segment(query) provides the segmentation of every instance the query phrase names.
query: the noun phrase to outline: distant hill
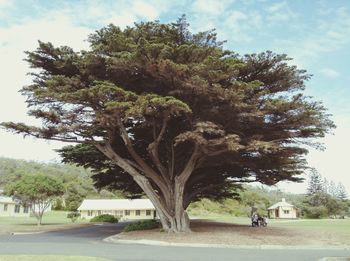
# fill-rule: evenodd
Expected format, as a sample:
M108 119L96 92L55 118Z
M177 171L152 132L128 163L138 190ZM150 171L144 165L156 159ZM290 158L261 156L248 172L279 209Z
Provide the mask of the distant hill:
M64 183L71 181L75 179L90 179L91 175L92 175L90 171L85 169L81 167L77 167L72 165L55 163L41 163L33 161L27 161L23 160L0 157L0 187L4 187L8 181L17 179L20 175L27 174L44 173L55 176L59 177Z
M58 208L67 208L73 210L78 207L81 201L85 198L115 198L122 197L121 193L117 191L111 192L105 190L97 191L94 187L93 179L91 178L92 174L89 170L69 164L51 163L45 163L0 157L0 188L4 189L8 183L16 180L24 174L29 174L42 173L54 176L60 179L65 185L66 192L62 199L57 201Z

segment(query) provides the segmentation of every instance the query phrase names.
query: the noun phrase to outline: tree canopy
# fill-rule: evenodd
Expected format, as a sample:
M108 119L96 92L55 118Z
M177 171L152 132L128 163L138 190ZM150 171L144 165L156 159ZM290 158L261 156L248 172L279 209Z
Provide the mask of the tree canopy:
M308 195L313 195L317 193L323 192L327 193L326 180L322 180L322 176L314 169L311 169L310 178L308 183L307 192Z
M14 132L51 140L79 143L61 150L64 160L91 167L98 173L97 180L102 187L111 185L133 191L146 193L156 208L164 229L170 231L187 231L189 227L188 217L185 210L190 202L205 196L212 197L223 197L232 194L231 184L256 181L271 185L283 180L300 181L299 177L306 165L304 155L308 152L303 144L318 146L314 139L324 136L334 125L322 104L303 95L304 83L311 77L306 72L290 64L290 57L269 52L241 56L223 47L223 42L218 41L214 30L192 34L183 16L176 23L142 22L123 30L112 24L97 31L88 38L92 49L78 52L67 46L55 47L50 43L39 42L37 50L27 53L27 62L35 69L33 84L22 88L22 94L26 96L30 115L42 120L42 127L10 122L1 124Z
M5 192L20 201L24 205L30 207L32 212L38 221L38 225L41 225L43 215L45 211L50 205L55 197L63 195L64 191L64 187L61 181L56 178L43 174L28 174L23 176L18 180L14 182L7 184L5 188Z

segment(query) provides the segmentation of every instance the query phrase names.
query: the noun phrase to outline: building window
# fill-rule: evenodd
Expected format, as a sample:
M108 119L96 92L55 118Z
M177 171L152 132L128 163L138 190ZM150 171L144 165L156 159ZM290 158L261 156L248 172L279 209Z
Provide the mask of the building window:
M98 210L98 215L101 215L102 214L101 210Z
M136 211L135 215L138 216L140 216L141 211L140 210L136 210Z
M8 204L4 204L4 211L7 211L8 207Z
M284 210L284 214L289 214L290 211L288 210Z
M20 205L15 205L15 209L14 212L16 213L20 213Z
M88 216L92 216L92 211L90 210L88 210Z
M125 210L125 216L130 216L130 210Z
M151 216L151 210L146 210L146 216Z
M28 213L29 211L29 207L28 206L24 206L23 211L23 213Z

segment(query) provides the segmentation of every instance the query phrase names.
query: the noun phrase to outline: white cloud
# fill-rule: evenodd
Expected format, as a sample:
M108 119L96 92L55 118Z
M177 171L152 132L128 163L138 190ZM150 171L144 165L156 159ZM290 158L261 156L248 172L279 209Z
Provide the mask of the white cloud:
M146 21L144 20L151 21L158 19L159 15L162 10L167 9L167 6L157 1L147 1L149 2L141 1L129 1L127 5L120 6L106 10L104 15L100 22L103 24L107 24L112 23L124 29L127 26L131 26L139 20Z
M272 5L267 8L267 10L271 13L275 12L279 12L286 8L288 5L286 1L282 1L284 2L279 2Z
M261 28L264 24L264 18L262 14L260 12L256 11L252 11L249 16L249 23L252 28Z
M142 1L137 1L133 2L132 10L134 11L137 16L148 19L149 20L154 20L158 18L159 14L156 8L151 4L146 3Z
M237 11L233 11L229 16L227 20L227 24L232 28L238 27L240 24L242 22L247 19L247 17L244 13Z
M287 40L280 40L276 41L277 48L283 47L283 52L287 52L290 56L294 58L298 64L307 65L311 64L319 59L321 54L335 52L343 48L347 48L350 42L350 14L345 8L339 8L334 10L325 17L321 16L312 27L307 30L304 34L300 34Z
M349 162L348 154L350 143L350 141L348 137L350 132L350 126L345 125L340 122L336 121L336 124L340 127L335 131L335 135L326 137L325 142L326 151L319 151L313 150L309 153L308 157L308 162L310 166L314 167L319 171L321 175L325 177L329 180L332 180L337 183L342 182L345 186L348 192L350 193L350 176L348 172L348 160Z
M109 24L111 23L116 25L120 27L121 28L125 28L126 26L130 26L138 19L133 14L127 13L122 13L122 14L111 16L106 19L102 21L105 24Z
M321 70L320 71L324 76L332 78L336 78L340 76L340 73L337 71L333 69L329 68L325 68Z
M333 135L327 135L323 140L326 149L323 152L315 149L310 149L308 154L306 157L309 166L316 168L319 173L330 181L334 181L336 183L341 182L345 187L350 196L350 177L348 168L350 140L348 137L350 132L350 124L349 117L338 116L334 118L336 126L338 126ZM290 192L297 193L306 193L307 182L302 183L280 182L277 187Z
M91 31L90 29L73 25L70 19L64 16L57 15L52 17L34 21L28 21L25 23L12 26L5 28L0 28L0 55L1 87L2 95L0 97L0 122L7 121L24 122L28 124L37 124L37 121L25 115L27 110L24 98L18 92L23 86L31 83L31 77L25 74L29 71L28 65L23 60L25 57L24 51L29 50L34 50L38 44L36 40L49 41L56 45L67 45L79 50L88 48L88 44L85 40ZM50 160L58 154L52 151L53 148L59 148L61 143L52 142L48 143L44 141L29 139L24 140L18 135L13 135L1 130L0 135L1 144L0 149L0 155L6 157L22 158L34 160Z
M225 25L222 30L229 40L241 43L252 43L253 39L258 37L257 34L262 34L265 32L260 28L263 26L266 19L261 11L255 10L246 10L248 11L243 10L237 11L239 10L235 10L228 13L226 21L223 25Z
M212 15L218 15L222 14L229 5L233 3L233 1L227 0L218 1L216 0L197 0L193 3L192 7L193 11L198 13L202 13Z
M8 0L0 0L0 7L2 7L7 5L11 2Z
M225 22L226 27L227 25L227 29L225 28L226 30L230 32L230 34L233 34L234 38L233 40L241 42L250 42L253 38L249 35L247 27L251 27L251 30L254 26L254 25L250 23L248 15L242 12L238 11L234 11L229 14L229 15L226 21Z
M286 1L282 1L284 2L279 2L268 7L267 10L267 20L272 23L274 24L278 24L278 23L290 21L292 19L296 17L296 13L291 10L293 9L291 9Z
M0 133L1 142L0 157L14 158L18 159L33 160L42 162L55 161L59 160L59 155L55 150L59 149L66 145L68 145L61 142L41 140L29 137L24 138L21 136L10 133L6 133L1 130Z
M8 15L7 13L7 9L12 6L13 2L12 2L9 0L0 0L0 18L2 18Z

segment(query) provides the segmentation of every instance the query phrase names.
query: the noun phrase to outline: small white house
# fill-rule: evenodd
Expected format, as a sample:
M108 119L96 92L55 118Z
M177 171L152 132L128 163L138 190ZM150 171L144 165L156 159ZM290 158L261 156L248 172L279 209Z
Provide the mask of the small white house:
M37 210L41 208L39 206L34 204L32 209L28 206L23 206L18 200L14 199L11 197L4 196L3 194L4 190L0 189L0 217L29 217L32 211L36 212ZM51 211L52 207L51 203L47 202L49 203L47 208L46 208L44 212L48 212Z
M156 213L155 209L153 205L149 199L85 199L77 210L81 213L81 218L89 219L102 214L109 214L119 218L120 220L125 221L123 220L153 219L156 217Z
M293 219L297 218L297 210L294 205L287 203L284 198L281 199L283 200L275 204L268 208L268 212L269 218L282 219Z
M21 206L19 202L14 200L10 197L0 196L0 217L29 217L30 215L30 208L27 206Z

